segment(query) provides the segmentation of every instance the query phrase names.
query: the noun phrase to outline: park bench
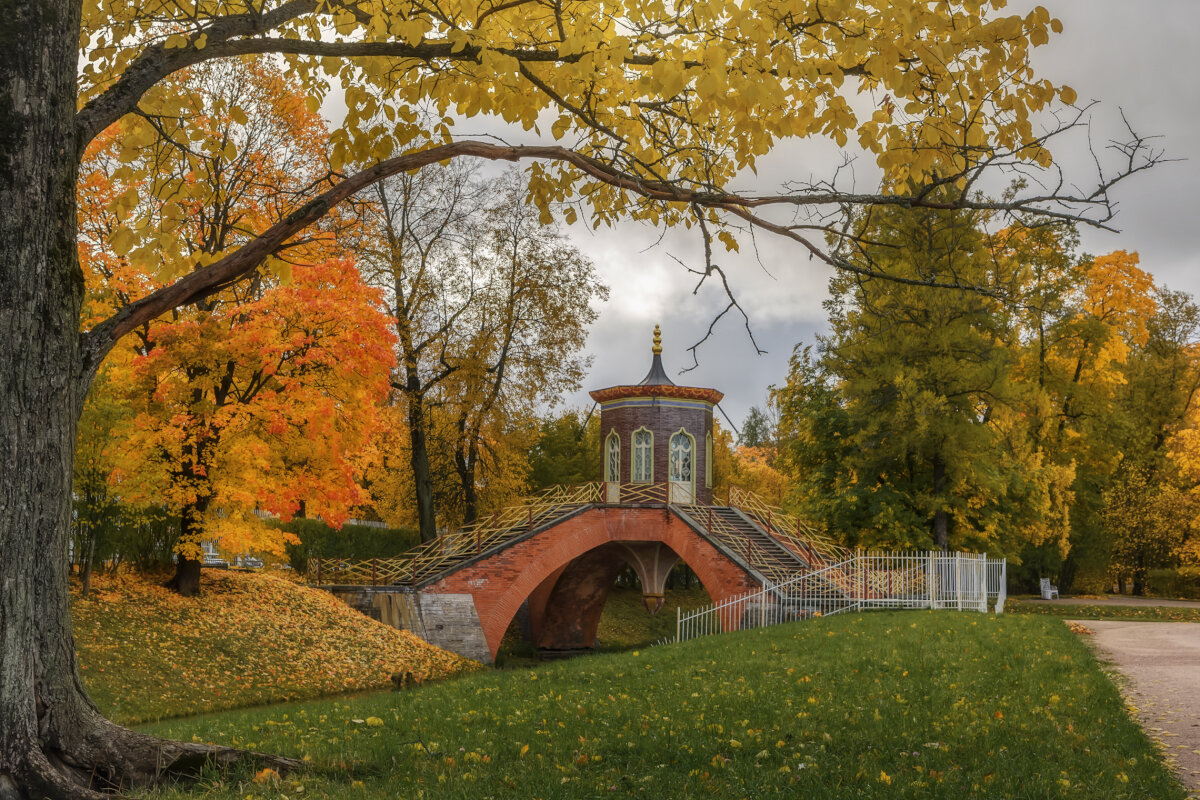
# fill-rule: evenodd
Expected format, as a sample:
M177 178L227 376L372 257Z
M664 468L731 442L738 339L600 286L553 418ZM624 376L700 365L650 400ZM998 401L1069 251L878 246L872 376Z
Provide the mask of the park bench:
M1049 578L1041 578L1040 582L1041 598L1045 600L1060 598L1057 586L1052 585Z

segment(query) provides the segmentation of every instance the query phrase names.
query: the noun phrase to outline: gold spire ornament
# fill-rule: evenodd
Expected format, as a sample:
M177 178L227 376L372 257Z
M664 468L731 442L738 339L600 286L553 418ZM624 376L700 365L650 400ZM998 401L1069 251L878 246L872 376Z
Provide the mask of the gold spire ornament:
M662 355L661 333L660 326L656 324L654 329L652 353L655 355Z

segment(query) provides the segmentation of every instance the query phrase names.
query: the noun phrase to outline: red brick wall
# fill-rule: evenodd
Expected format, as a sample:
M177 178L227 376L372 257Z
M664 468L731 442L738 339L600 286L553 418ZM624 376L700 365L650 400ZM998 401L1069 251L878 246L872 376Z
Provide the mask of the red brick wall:
M713 600L718 602L738 593L759 588L754 580L673 514L663 508L595 508L510 547L492 557L454 573L423 591L435 593L472 593L488 645L494 657L504 634L521 605L547 577L596 547L615 541L642 542L660 541L673 549L694 571Z
M601 416L602 436L602 448L607 446L607 436L615 429L621 440L621 482L632 481L632 432L644 426L654 433L654 481L661 483L668 479L669 437L682 428L695 438L695 486L697 502L707 504L711 502L711 489L705 485L706 451L706 435L712 432L713 422L712 409L681 408L669 405L669 400L662 400L650 407L627 407L606 409L602 406ZM602 450L601 460L607 451Z

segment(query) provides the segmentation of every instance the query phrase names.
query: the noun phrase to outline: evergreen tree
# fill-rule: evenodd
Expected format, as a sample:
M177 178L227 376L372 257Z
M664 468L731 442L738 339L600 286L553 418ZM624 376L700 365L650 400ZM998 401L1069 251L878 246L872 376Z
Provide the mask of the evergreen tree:
M936 282L1000 288L1012 277L992 256L989 239L978 216L968 211L908 211L875 208L861 219L858 252L852 256L908 283L837 276L831 283L830 334L820 339L820 356L815 362L808 351L797 352L787 385L776 392L789 436L790 464L800 467L804 511L855 543L865 545L1010 550L1017 541L1046 535L1047 519L1059 519L1053 488L1063 476L1022 442L1019 418L1011 412L1013 354L1004 344L1006 313L1002 303L982 292L933 290L927 285Z

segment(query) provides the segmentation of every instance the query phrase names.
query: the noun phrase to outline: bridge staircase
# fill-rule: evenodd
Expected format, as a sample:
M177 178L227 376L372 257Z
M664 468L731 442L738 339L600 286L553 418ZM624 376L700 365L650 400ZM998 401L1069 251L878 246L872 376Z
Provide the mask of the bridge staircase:
M715 544L723 548L735 560L765 581L781 583L810 569L809 563L783 544L737 508L725 506L682 505L672 507L682 519Z

